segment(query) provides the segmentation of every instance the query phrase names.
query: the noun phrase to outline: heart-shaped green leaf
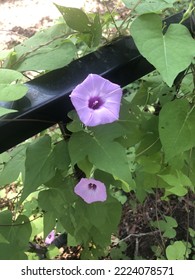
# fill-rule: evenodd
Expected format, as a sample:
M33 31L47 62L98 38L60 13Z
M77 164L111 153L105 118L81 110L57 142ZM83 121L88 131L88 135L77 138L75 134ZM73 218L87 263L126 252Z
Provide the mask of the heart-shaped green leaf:
M162 23L161 19L158 15L152 14L146 14L140 16L132 23L131 28L131 34L140 52L160 73L163 79L167 84L168 86L172 86L174 80L179 73L187 68L192 61L194 55L195 57L195 43L188 30L186 27L180 24L171 24L165 34L163 34L162 29Z

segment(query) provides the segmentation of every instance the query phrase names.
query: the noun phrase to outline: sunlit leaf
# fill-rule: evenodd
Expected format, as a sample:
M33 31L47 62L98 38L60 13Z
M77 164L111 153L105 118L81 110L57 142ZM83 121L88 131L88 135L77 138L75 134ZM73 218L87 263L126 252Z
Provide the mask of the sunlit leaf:
M66 7L55 4L56 6L63 16L65 21L69 27L80 32L90 32L91 28L91 24L86 14L80 9L76 8Z
M184 26L180 24L171 24L165 34L162 33L162 23L161 19L158 15L152 14L146 14L142 15L135 19L131 26L131 34L140 52L160 73L163 79L167 84L168 86L172 86L174 80L179 73L184 70L189 66L192 61L195 54L195 43L188 29Z
M173 244L169 245L166 249L166 255L168 260L183 260L185 259L186 251L186 246L183 241L175 241Z
M40 31L30 38L26 40L21 44L15 47L16 58L11 67L19 71L36 70L51 70L55 69L60 68L70 63L73 59L75 55L76 49L74 45L71 41L66 40L66 36L67 32L66 25L62 23L63 24L57 24L45 30Z
M0 107L0 117L5 116L7 114L17 112L17 110L4 108L5 107Z

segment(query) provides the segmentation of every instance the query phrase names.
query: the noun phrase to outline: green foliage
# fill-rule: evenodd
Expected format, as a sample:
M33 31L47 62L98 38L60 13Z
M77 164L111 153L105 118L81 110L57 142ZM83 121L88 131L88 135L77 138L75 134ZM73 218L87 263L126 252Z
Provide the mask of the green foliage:
M97 14L95 15L93 19L89 18L86 13L85 13L81 10L77 8L74 8L66 7L55 4L58 9L61 13L65 21L70 28L77 31L81 33L80 38L84 40L89 47L95 47L99 45L102 34L102 28L99 15Z
M9 106L13 107L10 105L12 104L8 105L8 108L2 107L2 101L4 105L6 102L13 101L17 100L21 98L26 94L27 90L27 86L26 86L21 82L25 80L24 79L23 75L19 72L13 70L7 69L0 69L0 117L4 115L12 112L16 112L16 110L10 109Z
M19 174L24 172L24 165L26 149L26 145L22 145L17 147L9 153L7 153L7 157L2 170L1 169L0 178L0 185L5 185L13 182L17 180L19 176Z
M193 59L195 52L194 41L190 33L186 27L180 24L171 24L165 34L162 33L162 23L161 19L158 15L152 14L145 14L147 15L142 15L135 19L131 26L131 33L140 52L149 62L155 66L155 67L160 73L163 79L167 84L168 86L172 86L174 80L178 74L180 72L184 70L189 66ZM142 36L139 35L141 31Z
M53 245L50 245L48 249L48 251L46 255L49 260L55 259L55 258L59 253L59 249Z
M156 0L143 0L139 2L136 0L122 0L126 6L130 9L134 8L136 5L135 12L139 14L152 13L150 12L157 13L162 13L162 11L168 8L172 8L174 3L177 1L175 0L160 0L162 1ZM138 6L137 4L138 2Z
M10 211L6 210L0 213L0 219L1 223L0 230L0 259L27 259L27 257L24 253L28 247L28 244L31 233L31 226L27 217L23 215L19 215L17 219L13 222L12 219L12 214Z
M125 254L125 252L127 248L127 244L124 242L123 242L118 245L118 246L111 249L110 256L112 260L125 260L129 259Z
M90 32L90 26L91 24L89 19L85 13L81 10L77 8L72 8L61 6L56 4L56 6L62 14L66 22L69 27L80 32Z
M39 138L28 146L26 152L25 168L24 181L24 189L23 191L21 200L25 199L29 194L37 189L37 187L51 179L55 174L55 169L53 153L51 151L51 139L50 137L46 135L41 138Z
M94 132L94 136L91 136L87 133L79 132L72 135L69 142L69 149L72 165L82 160L87 156L92 164L96 166L99 169L107 172L113 175L115 179L118 179L125 183L125 184L130 186L132 182L128 165L127 159L123 148L117 143L113 141L109 141L104 138L104 139L99 135ZM75 154L74 150L77 150L77 154ZM111 135L108 137L112 137ZM106 131L106 125L105 128Z
M16 71L8 69L0 69L0 100L3 101L13 101L19 99L24 96L27 91L27 87L26 86L22 84L18 84L18 82L24 78L22 74Z
M168 160L175 156L180 154L185 151L195 146L195 141L194 137L195 129L193 125L195 120L195 116L194 105L189 104L188 100L184 99L178 99L180 100L175 100L171 102L166 103L163 107L160 113L159 120L159 132L161 141L165 152L166 160ZM188 135L188 137L185 136ZM177 149L174 148L177 147Z
M155 227L159 228L160 231L163 232L163 236L169 238L174 238L176 235L176 230L174 228L178 226L178 225L175 219L169 216L164 216L165 219L164 220L160 220L153 222L151 222L151 225Z
M10 67L18 71L37 70L51 70L62 67L70 63L73 59L75 57L76 49L74 45L71 41L67 39L67 29L65 23L60 23L62 24L57 24L45 30L41 30L32 37L25 41L21 44L15 47L15 53L11 60L7 62L5 66Z
M187 186L188 188L193 187L192 183L188 177L179 170L178 170L171 171L170 170L168 174L160 175L159 176L163 181L167 183L170 187L166 187L166 194L174 194L178 196L183 196L187 194L188 192Z
M38 255L29 252L29 242L43 241L50 231L55 228L57 233L67 232L69 246L82 246L81 259L100 259L106 256L112 259L126 259L130 257L125 255L129 244L119 241L115 247L111 242L111 237L120 238L119 224L123 221L125 206L130 207L128 214L136 215L135 228L138 221L140 227L140 216L143 215L148 227L158 229L154 232L160 233L160 244L153 244L151 248L157 259L186 259L195 258L195 233L192 225L188 224L187 233L182 240L177 240L180 222L171 207L171 199L183 205L190 224L189 216L192 212L189 208L195 205L190 201L190 195L194 196L195 172L195 148L194 77L195 73L194 60L194 40L185 26L171 23L166 32L159 14L164 15L176 6L175 0L162 0L145 1L123 0L131 12L123 21L115 22L115 12L108 11L104 15L94 14L87 14L83 10L56 5L63 17L64 21L37 33L8 52L0 52L1 68L0 73L0 106L0 117L12 111L12 103L25 95L27 88L24 84L25 80L22 72L36 70L41 74L67 65L78 56L92 51L117 34L129 34L129 24L133 21L130 30L136 45L143 56L155 67L155 71L134 84L126 87L126 93L121 103L119 120L113 123L89 128L83 125L75 111L69 112L68 116L71 121L66 125L70 135L61 136L57 130L45 132L0 155L0 259L38 259ZM107 193L107 201L88 204L75 193L74 189L80 178L85 176L99 180L105 184ZM55 259L60 251L51 244L46 255L46 259ZM141 213L139 204L144 207L147 203L151 204L147 213ZM193 13L192 1L182 21ZM167 203L166 212L162 212L163 201ZM144 237L153 232L139 233ZM136 232L136 241L139 246L139 236ZM128 220L132 223L132 215Z
M175 241L173 244L169 245L166 249L166 255L168 260L185 260L190 252L190 246L189 244L185 244L185 242L181 241Z

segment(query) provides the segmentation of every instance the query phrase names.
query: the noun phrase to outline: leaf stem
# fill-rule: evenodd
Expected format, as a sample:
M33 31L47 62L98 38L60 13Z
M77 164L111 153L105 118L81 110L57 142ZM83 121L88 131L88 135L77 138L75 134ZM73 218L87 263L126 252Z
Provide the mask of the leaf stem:
M132 233L128 235L124 238L119 241L118 244L119 244L131 238L131 237L135 237L137 238L150 235L154 235L160 233L160 230L155 230L155 231L143 233Z
M0 224L0 227L4 227L17 226L22 226L26 224L30 223L36 220L37 219L42 217L42 214L38 216L33 219L22 223L16 224L12 223L14 224Z
M136 158L143 154L151 148L158 142L160 138L158 137L152 144L138 154L137 153Z
M109 13L113 23L119 35L120 35L120 28L118 28L118 27L113 16L111 11L110 10L110 9L107 4L105 0L103 0L103 2L106 8Z
M79 32L71 32L69 33L57 36L45 43L41 44L30 51L28 51L25 53L17 60L10 65L10 69L11 68L15 65L19 63L20 63L25 60L25 58L29 55L31 55L38 50L43 47L47 46L56 40L59 39L66 37L68 37L74 34L76 34Z
M124 20L119 27L119 29L121 29L125 23L126 21L128 23L126 28L128 28L129 23L131 18L130 17L131 14L137 7L142 1L143 0L138 0L132 8L129 13L129 14Z

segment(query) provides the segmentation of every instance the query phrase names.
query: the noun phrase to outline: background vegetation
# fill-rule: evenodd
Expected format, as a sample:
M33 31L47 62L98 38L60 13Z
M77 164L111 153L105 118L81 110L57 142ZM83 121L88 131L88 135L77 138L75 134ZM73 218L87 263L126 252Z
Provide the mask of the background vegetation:
M57 126L43 132L0 155L0 259L78 258L85 259L195 259L195 206L194 202L195 168L194 156L195 136L194 85L195 81L194 60L195 52L193 36L182 23L189 18L194 22L194 8L193 1L185 1L163 0L145 1L123 0L128 10L123 18L104 1L107 11L103 14L88 14L79 9L56 5L62 15L58 22L50 28L40 31L12 49L0 53L1 66L0 73L0 116L6 118L8 113L13 112L12 102L23 97L27 91L25 83L29 78L29 70L35 76L68 65L71 61L91 52L121 36L131 35L141 53L156 69L153 73L124 88L124 97L122 101L119 120L113 123L90 128L83 126L74 110L68 114L72 121L67 124L67 134L63 135ZM105 202L96 202L89 205L74 193L74 188L81 177L92 177L103 182L107 186L108 198ZM186 10L180 23L170 25L165 34L162 19L184 9ZM67 237L59 250L54 244L48 245L43 241L54 228L56 233L56 239L65 232Z

